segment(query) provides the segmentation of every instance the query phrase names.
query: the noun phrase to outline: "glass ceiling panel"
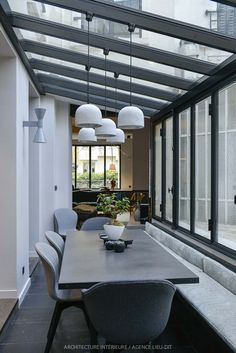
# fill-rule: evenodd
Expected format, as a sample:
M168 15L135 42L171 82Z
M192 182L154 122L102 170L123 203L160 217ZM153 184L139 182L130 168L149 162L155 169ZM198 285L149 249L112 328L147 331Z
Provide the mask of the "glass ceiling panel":
M68 77L67 77L60 75L51 73L41 70L35 70L34 69L35 73L41 73L46 74L54 78L58 78L65 79L72 82L86 85L87 83L84 81L79 80ZM161 100L147 96L134 93L132 93L132 97L144 98L157 103L158 104L167 104L170 102L162 100ZM117 94L121 93L126 94L129 96L129 92L123 90L117 89ZM101 86L102 85L100 85L93 83L90 82L90 86L93 87L101 88ZM115 93L116 92L115 88L111 88L110 86L107 90ZM102 86L102 88L104 88L104 86Z
M123 6L141 10L149 13L158 15L184 22L190 24L216 31L229 36L236 37L236 8L231 6L221 4L211 0L180 0L176 1L170 0L119 0L105 0L105 2L117 4Z
M28 58L33 58L61 65L74 68L76 69L80 69L85 70L84 66L82 66L78 64L60 60L53 58L32 53L27 53ZM141 85L150 87L163 90L177 94L184 93L187 91L175 89L171 87L162 85L152 82L139 79L133 78L131 82L139 84ZM95 68L91 68L91 73L96 73L100 75L104 76L104 71ZM128 81L129 83L129 77L122 75L120 75L118 80L120 79L124 81ZM114 76L112 72L107 72L107 76L113 78Z
M224 27L231 28L232 33L232 24L228 18L230 14L221 18L217 14L217 24L214 24L214 17L212 13L213 9L218 8L215 2L208 0L203 0L199 2L199 0L182 0L174 1L166 0L164 3L163 0L128 0L120 1L114 1L119 4L136 8L140 8L147 12L154 13L167 17L183 21L210 29L222 31L220 23L224 23ZM227 52L182 40L140 29L136 29L133 36L133 42L143 45L191 57L197 59L218 64L222 62L229 57L232 53ZM32 1L24 0L8 0L12 10L22 13L27 14L55 22L64 24L81 29L87 29L87 23L85 19L85 15L80 13L67 10L61 8ZM91 31L103 35L107 35L128 41L129 35L126 25L121 24L106 20L94 17L90 26ZM230 35L230 29L226 34ZM235 33L236 31L236 25L234 24ZM126 62L124 57L122 62ZM236 24L236 13L235 15L235 22Z
M81 53L86 54L88 49L86 45L81 44L64 40L50 36L44 35L38 33L25 30L16 29L15 31L18 37L31 40L38 42L47 44ZM193 72L172 67L141 59L133 57L133 66L150 70L174 76L188 79L194 81L200 79L203 75ZM129 65L130 60L129 56L113 52L110 51L107 61L111 60L119 63L123 63ZM104 59L103 50L98 48L90 47L90 51L91 55L99 58Z

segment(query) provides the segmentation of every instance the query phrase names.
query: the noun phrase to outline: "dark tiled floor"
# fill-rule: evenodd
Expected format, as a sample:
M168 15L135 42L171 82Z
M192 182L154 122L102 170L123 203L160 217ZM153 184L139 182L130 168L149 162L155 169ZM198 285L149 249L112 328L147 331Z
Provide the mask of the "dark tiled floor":
M46 338L47 332L54 306L54 301L48 296L44 281L44 276L41 265L35 271L32 278L32 285L21 307L14 315L7 328L0 337L0 353L43 353L46 342ZM88 332L82 312L76 308L71 308L64 311L60 321L51 351L51 353L82 352L88 352L87 347L81 348L81 345L89 345L89 337ZM182 332L170 325L166 330L160 339L157 346L156 352L160 353L164 352L177 353L197 353L188 341Z

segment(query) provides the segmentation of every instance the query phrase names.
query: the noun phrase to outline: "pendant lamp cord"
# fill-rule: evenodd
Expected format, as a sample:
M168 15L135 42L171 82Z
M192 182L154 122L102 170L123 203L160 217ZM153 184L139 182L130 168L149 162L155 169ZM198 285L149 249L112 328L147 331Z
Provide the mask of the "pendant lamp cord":
M87 41L88 49L88 53L87 51L88 56L88 60L86 68L87 74L87 99L88 105L90 102L90 23L92 20L93 15L89 13L86 13L86 20L88 24L88 43Z
M115 72L114 74L115 82L115 108L117 118L118 116L118 109L117 105L118 101L117 84L117 80L119 76L119 74Z
M109 49L105 48L103 52L105 57L105 119L107 116L107 57L109 53Z
M130 34L130 74L129 72L130 76L130 106L132 106L132 36L135 29L135 25L133 24L129 24L128 29L128 30Z

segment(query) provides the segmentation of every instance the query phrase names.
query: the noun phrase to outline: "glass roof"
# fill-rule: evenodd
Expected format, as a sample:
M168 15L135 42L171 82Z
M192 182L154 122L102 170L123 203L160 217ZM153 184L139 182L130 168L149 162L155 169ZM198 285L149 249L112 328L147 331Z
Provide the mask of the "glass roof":
M166 99L162 97L163 93L172 94L170 101L175 97L182 95L215 71L217 66L231 56L233 52L228 52L225 48L232 49L228 46L216 43L207 42L208 46L198 43L173 37L175 33L166 34L164 30L161 34L155 33L149 25L149 30L136 28L132 36L133 44L132 49L133 83L152 89L160 90L161 98L155 99L160 103L167 103ZM11 10L17 13L34 17L36 26L30 28L22 23L22 17L14 29L19 39L31 41L39 45L43 44L58 48L80 55L80 60L59 60L55 57L42 49L42 56L39 48L27 51L27 57L79 70L85 70L84 56L88 53L87 40L87 23L83 9L78 7L78 11L72 11L59 7L45 4L39 1L27 0L8 0ZM199 32L207 30L206 34L213 34L217 32L229 39L234 40L236 33L236 8L220 4L211 0L164 0L107 0L106 2L112 5L112 3L137 10L142 16L142 11L148 14L161 16L163 20L171 24L176 23L184 25L198 26ZM104 73L102 61L104 60L103 48L111 46L107 60L113 69L117 63L120 81L129 81L130 47L130 37L127 24L118 23L113 13L112 21L97 17L96 12L90 25L90 32L93 39L90 49L91 57L100 63L91 68L91 72L104 77ZM70 40L68 28L79 30L82 35L74 36L74 41ZM41 19L54 24L50 29L46 29L43 22L40 26L36 25ZM138 98L146 98L154 101L153 92L150 97L148 94L142 95L133 93ZM67 25L61 32L53 28L57 25ZM67 40L56 36L60 33L67 33ZM107 77L114 77L114 72L107 71ZM96 42L97 34L104 42L104 47L101 41ZM201 32L198 37L190 37L194 40L201 38ZM34 73L38 74L42 71L36 68ZM100 84L90 83L101 88L102 80ZM67 79L74 80L74 78L68 76ZM189 35L184 34L187 40ZM121 93L127 92L120 89ZM98 15L103 16L102 12Z

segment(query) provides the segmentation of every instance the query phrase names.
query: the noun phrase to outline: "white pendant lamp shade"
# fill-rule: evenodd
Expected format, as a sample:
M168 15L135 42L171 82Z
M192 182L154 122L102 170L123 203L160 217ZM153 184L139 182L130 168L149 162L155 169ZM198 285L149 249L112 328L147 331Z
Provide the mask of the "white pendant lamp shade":
M118 127L122 129L139 129L144 127L144 115L141 109L138 108L134 106L128 106L121 109L118 115Z
M116 124L111 119L105 118L103 119L102 120L102 126L95 129L95 135L99 138L104 138L111 137L116 135Z
M107 140L107 142L113 144L121 144L125 142L125 135L123 131L124 130L118 129L116 129L116 135L112 137L108 137Z
M101 126L102 126L102 116L101 112L99 108L93 104L83 104L76 110L75 119L75 124L77 127L84 128L95 128Z
M97 137L95 135L95 130L92 128L83 128L79 131L78 138L78 142L86 143L90 143L97 142Z

